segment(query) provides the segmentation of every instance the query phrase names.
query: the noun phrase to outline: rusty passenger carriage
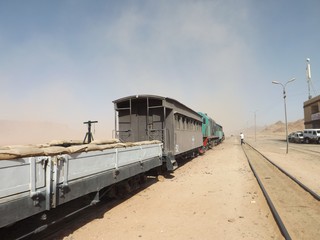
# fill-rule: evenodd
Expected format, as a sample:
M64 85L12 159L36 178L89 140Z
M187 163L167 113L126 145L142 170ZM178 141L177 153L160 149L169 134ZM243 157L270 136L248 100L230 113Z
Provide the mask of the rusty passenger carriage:
M174 170L177 166L177 159L191 155L198 154L203 145L202 132L201 128L202 124L201 116L196 112L178 101L171 98L152 95L135 95L118 99L114 101L115 111L115 133L116 137L125 142L129 142L157 140L163 142L163 160L167 170Z

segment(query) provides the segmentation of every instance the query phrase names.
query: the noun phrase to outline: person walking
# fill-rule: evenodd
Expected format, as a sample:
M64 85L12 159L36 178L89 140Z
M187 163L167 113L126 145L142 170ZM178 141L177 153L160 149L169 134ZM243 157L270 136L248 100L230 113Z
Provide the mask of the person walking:
M244 144L244 135L241 131L240 135L241 145Z

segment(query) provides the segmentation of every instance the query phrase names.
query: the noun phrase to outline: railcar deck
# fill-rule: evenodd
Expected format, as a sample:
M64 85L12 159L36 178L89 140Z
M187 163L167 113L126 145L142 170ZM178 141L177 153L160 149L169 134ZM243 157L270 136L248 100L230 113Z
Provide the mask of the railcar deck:
M0 185L0 228L11 224L23 219L51 209L92 192L96 192L95 200L99 201L99 190L108 186L162 165L162 144L158 141L146 141L133 143L106 142L75 145L71 143L64 143L49 145L4 147L0 147L0 174L1 178Z

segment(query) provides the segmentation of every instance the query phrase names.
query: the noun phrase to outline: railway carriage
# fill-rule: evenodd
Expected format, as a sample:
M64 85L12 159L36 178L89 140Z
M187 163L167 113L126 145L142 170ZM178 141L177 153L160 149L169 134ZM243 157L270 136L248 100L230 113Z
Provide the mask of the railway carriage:
M174 170L177 166L177 159L190 155L198 154L203 145L201 125L202 121L201 117L198 113L174 99L160 96L150 95L137 95L126 97L113 101L115 110L115 136L124 142L132 142L150 140L160 140L163 144L163 160L166 166L167 170Z

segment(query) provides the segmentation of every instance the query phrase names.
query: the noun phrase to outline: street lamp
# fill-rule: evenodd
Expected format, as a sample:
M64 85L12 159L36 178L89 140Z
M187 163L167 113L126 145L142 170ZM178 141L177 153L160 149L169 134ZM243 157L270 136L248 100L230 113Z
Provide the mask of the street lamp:
M286 133L286 140L287 144L286 149L286 155L288 152L288 126L287 121L286 104L286 92L285 88L287 84L295 80L295 78L290 79L292 80L287 81L284 85L281 83L276 81L272 81L273 84L280 84L282 86L283 90L284 106L285 113L285 117Z

